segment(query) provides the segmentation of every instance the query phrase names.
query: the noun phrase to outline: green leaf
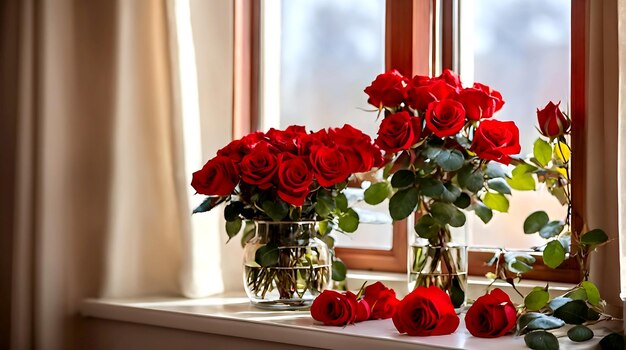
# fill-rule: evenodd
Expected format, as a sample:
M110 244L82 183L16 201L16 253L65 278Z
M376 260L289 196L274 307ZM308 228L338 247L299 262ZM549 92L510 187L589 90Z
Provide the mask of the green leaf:
M503 194L499 193L487 192L483 199L483 203L488 207L494 210L502 212L507 212L509 208L509 201Z
M359 216L354 210L350 208L346 213L339 218L338 223L339 228L343 231L349 233L355 232L358 228L359 224Z
M626 342L623 335L616 333L611 333L603 338L599 343L601 350L622 350L626 348Z
M436 155L435 161L443 170L448 171L455 171L461 169L464 163L465 159L462 153L456 149L452 150L448 150L444 149Z
M601 298L599 290L596 285L589 281L583 281L581 284L585 291L587 296L587 301L591 304L595 306L597 306L600 304Z
M507 175L507 166L497 162L489 162L487 165L486 169L486 173L487 177L492 178L505 178Z
M571 328L567 333L569 339L575 342L583 342L592 339L594 335L593 331L587 327L582 325L578 325Z
M554 311L554 317L560 318L565 322L569 324L581 324L587 321L588 307L585 301L581 300L574 300L565 304Z
M441 227L438 223L429 213L420 217L414 227L415 231L422 238L428 239L435 237L439 231Z
M504 179L500 178L496 178L488 181L487 183L490 189L494 190L502 194L511 194L511 190L510 188Z
M317 200L315 204L315 210L318 215L323 218L327 217L334 211L336 204L331 195L319 195L324 192L320 192L317 197Z
M451 280L450 298L453 306L456 308L460 308L465 302L465 292L461 286L459 279L459 276L453 276Z
M558 339L553 334L542 330L527 333L524 338L525 343L530 349L541 350L558 350L559 346Z
M531 190L535 190L535 180L530 173L522 173L524 174L513 175L513 178L507 178L506 181L510 186L512 188L516 190L524 191Z
M564 227L564 222L562 221L558 221L554 220L556 221L551 221L542 227L539 231L539 235L543 238L547 239L558 235L563 231Z
M242 247L246 247L245 246L249 240L253 237L255 233L256 227L255 223L252 221L246 221L244 227L243 233L240 242Z
M422 154L429 159L434 160L436 159L438 155L442 152L442 149L441 148L433 147L426 147L423 152Z
M274 243L269 243L266 245L261 247L256 251L255 256L255 260L259 265L263 267L267 267L274 266L278 264L279 256L279 251L278 246Z
M569 147L566 143L562 142L559 141L554 147L554 159L555 159L562 164L564 164L568 162L570 158L571 154L571 151Z
M193 214L205 212L209 211L224 201L227 197L223 197L209 196L204 199L202 203L193 210Z
M390 195L391 191L388 182L379 182L372 185L365 190L364 195L364 199L367 204L374 205L380 204L382 202Z
M395 220L401 220L407 217L414 211L417 206L419 199L419 193L418 189L414 187L411 187L407 189L400 190L394 194L391 198L389 202L389 210L391 217Z
M242 219L238 218L232 221L227 221L225 225L227 234L228 234L229 240L238 234L241 229L242 225Z
M289 209L286 203L279 199L277 199L274 201L269 200L262 203L262 209L272 220L276 221L280 221L284 219L289 213Z
M565 296L566 297L573 300L580 300L587 301L588 297L586 291L583 287L577 287L572 290L566 293Z
M538 232L541 228L548 224L549 220L548 214L544 211L536 211L528 216L524 222L523 227L524 233L529 234Z
M459 196L454 202L455 203L453 204L462 209L466 209L471 204L471 200L470 196L466 193L462 192Z
M331 232L332 230L332 228L328 220L323 220L318 222L318 230L320 234L320 235L325 236Z
M416 179L415 174L413 171L403 169L398 171L391 177L391 185L395 188L401 188L410 186L414 184Z
M508 270L514 273L520 273L522 274L532 270L532 266L531 266L526 263L522 261L517 260L513 260L509 262L508 261L507 266Z
M524 300L524 304L528 310L541 310L547 303L550 297L549 293L542 289L538 290L533 290L526 296Z
M343 281L346 279L347 269L346 265L342 262L339 260L334 260L332 264L332 280L337 281Z
M437 198L442 195L442 193L446 190L445 187L441 181L434 179L427 178L420 181L420 192L425 196L433 198Z
M444 190L440 197L443 200L447 202L452 203L461 195L461 190L457 187L450 183L446 183L444 187Z
M244 206L242 202L236 201L231 201L224 209L224 217L226 221L233 221L237 219L242 211Z
M477 216L486 224L492 219L493 215L493 214L492 210L480 202L479 202L475 204L474 210Z
M533 172L537 170L538 169L537 167L527 163L523 163L518 165L517 165L513 171L512 172L512 177L514 177L520 175L528 174Z
M594 229L582 235L580 240L582 244L592 246L599 245L608 241L608 237L604 231L600 229Z
M534 144L533 150L533 154L535 158L541 165L546 166L552 159L552 146L546 141L538 137Z
M471 192L475 193L479 191L483 187L484 179L484 174L479 170L475 170L470 166L466 166L459 171L457 175L457 179L461 187L465 188Z
M560 240L553 240L548 243L543 252L543 256L544 264L550 268L554 269L560 265L565 259L565 250L561 244Z
M548 303L548 307L553 311L564 305L569 302L573 300L572 299L567 297L558 297L553 299Z
M466 218L464 214L458 209L454 205L446 203L440 202L436 202L431 205L430 212L435 220L439 222L441 226L445 226L447 223L453 227L460 227L465 224Z
M335 197L336 207L342 212L344 212L348 210L348 202L347 198L344 193L340 193Z
M520 334L526 333L528 331L536 330L540 329L545 330L560 328L565 324L563 320L542 313L536 312L528 312L518 318L517 327Z

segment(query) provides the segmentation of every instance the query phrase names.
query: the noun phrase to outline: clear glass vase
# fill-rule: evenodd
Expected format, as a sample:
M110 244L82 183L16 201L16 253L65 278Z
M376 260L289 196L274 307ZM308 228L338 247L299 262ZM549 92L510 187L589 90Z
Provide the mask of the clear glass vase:
M245 290L252 304L260 308L284 310L294 310L308 308L317 295L331 286L331 256L328 246L322 241L316 237L316 222L312 221L294 222L274 222L256 221L256 235L249 240L244 249L244 274L243 279Z

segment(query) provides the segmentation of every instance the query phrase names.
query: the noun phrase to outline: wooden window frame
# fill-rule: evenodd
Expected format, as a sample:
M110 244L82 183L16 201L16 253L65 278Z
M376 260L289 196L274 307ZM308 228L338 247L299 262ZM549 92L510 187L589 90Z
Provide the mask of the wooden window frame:
M432 75L441 68L458 69L458 51L457 43L458 27L454 23L458 15L457 0L386 0L385 45L385 66L387 70L396 69L405 76ZM234 60L233 137L240 137L258 128L259 50L260 0L234 0ZM572 120L572 153L576 155L576 161L571 164L572 178L578 180L572 183L572 229L576 232L581 232L583 225L582 215L584 211L585 145L586 98L585 94L586 42L585 38L589 0L571 0L571 97L570 116ZM350 269L407 273L408 227L406 220L393 223L392 246L391 250L363 249L336 247L336 253ZM580 282L579 266L573 258L568 258L557 270L543 266L541 254L533 253L538 261L533 270L523 275L527 279L574 283ZM492 257L493 253L482 251L475 251L470 248L468 260L469 274L481 276L494 269L484 263Z

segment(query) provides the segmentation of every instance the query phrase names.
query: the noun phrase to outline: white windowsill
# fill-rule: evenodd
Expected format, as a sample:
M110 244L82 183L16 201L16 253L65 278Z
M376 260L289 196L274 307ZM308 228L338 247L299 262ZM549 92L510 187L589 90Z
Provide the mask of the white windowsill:
M81 312L83 316L198 332L303 346L342 350L349 348L362 350L373 349L494 349L498 348L510 350L519 349L526 349L523 338L509 335L496 339L484 339L472 337L465 328L463 321L455 333L447 336L421 337L412 337L398 334L390 319L367 321L344 327L335 327L323 326L312 319L307 311L287 311L275 312L255 309L242 294L232 295L227 294L201 299L167 298L149 298L117 300L91 299L84 301L81 306ZM621 322L614 322L604 322L594 326L596 339L580 344L574 344L565 337L560 339L562 349L591 349L595 347L602 336L622 327ZM561 336L566 333L561 329Z

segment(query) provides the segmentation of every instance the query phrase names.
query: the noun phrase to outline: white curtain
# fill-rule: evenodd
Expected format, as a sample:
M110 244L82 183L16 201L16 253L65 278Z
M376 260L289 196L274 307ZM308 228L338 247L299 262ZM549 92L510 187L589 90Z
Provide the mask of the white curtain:
M231 137L232 101L232 0L201 1L175 0L52 0L44 1L24 0L2 8L1 15L19 17L18 30L1 31L2 42L16 42L16 83L0 80L2 91L15 91L16 114L7 116L15 125L14 172L9 178L15 189L9 200L4 198L14 222L9 248L0 247L0 253L10 252L11 265L0 270L10 272L9 295L10 319L10 339L6 341L14 349L78 349L84 320L77 313L80 302L87 297L130 297L153 294L201 296L240 286L240 249L235 241L223 252L224 237L220 212L190 218L189 169L196 169ZM196 113L183 108L190 94L180 92L188 85L181 74L180 17L173 13L180 3L187 6L187 35L191 27L196 67ZM187 139L190 130L197 132L197 137ZM6 173L3 168L0 181L4 182Z

